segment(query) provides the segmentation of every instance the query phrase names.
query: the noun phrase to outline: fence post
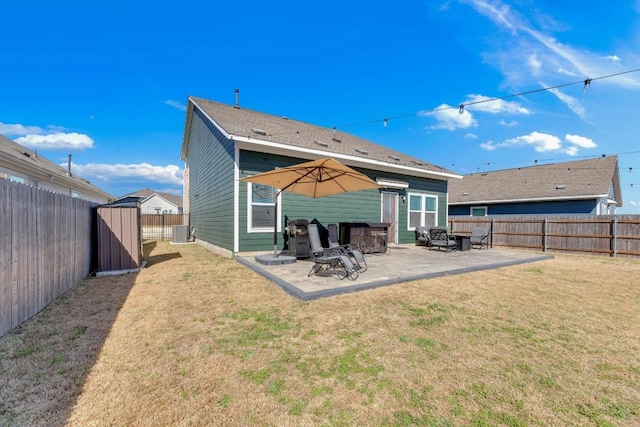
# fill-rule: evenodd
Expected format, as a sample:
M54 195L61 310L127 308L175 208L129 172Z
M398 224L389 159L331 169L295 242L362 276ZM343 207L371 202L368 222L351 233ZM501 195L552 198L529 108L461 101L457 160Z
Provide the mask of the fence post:
M543 252L546 252L548 247L547 237L548 233L548 219L549 218L545 217L543 223Z
M613 217L612 228L612 239L611 243L612 247L612 255L613 257L617 257L617 215Z
M492 217L491 221L490 232L490 240L491 248L493 248L493 244L494 236L493 238L494 230L494 221L495 221Z

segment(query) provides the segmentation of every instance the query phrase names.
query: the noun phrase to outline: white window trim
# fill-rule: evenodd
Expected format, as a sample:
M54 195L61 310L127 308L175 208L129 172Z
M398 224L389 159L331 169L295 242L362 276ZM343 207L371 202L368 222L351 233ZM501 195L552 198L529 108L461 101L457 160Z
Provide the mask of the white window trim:
M247 233L272 233L275 231L269 227L253 227L252 222L252 209L253 205L252 200L252 183L248 181L247 186ZM281 198L281 193L276 188L277 194L277 232L281 232L281 211L282 207ZM259 205L272 206L272 204L257 204Z
M426 198L431 198L435 199L435 212L434 210L435 218L435 224L438 224L438 196L431 194L417 193L407 192L407 230L410 231L414 231L415 227L410 227L410 217L411 213L410 204L410 200L411 196L417 196L422 198L421 206L422 206L420 218L420 225L424 227L425 221L425 212L424 207Z
M474 217L473 214L473 210L476 209L484 209L485 214L484 215L485 218L488 214L488 206L471 206L470 209L469 213L470 217Z

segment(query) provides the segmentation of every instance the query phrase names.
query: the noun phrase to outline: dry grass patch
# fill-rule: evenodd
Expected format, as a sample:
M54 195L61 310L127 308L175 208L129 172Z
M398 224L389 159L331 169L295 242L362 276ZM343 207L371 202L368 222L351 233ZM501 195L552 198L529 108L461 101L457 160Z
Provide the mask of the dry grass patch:
M236 262L215 256L196 245L172 246L162 242L151 249L149 266L137 275L90 278L15 331L0 339L0 383L9 385L0 389L0 425L242 425L519 426L574 425L619 426L640 424L640 289L637 285L640 261L559 255L553 260L457 276L408 283L305 303L293 299L276 286Z

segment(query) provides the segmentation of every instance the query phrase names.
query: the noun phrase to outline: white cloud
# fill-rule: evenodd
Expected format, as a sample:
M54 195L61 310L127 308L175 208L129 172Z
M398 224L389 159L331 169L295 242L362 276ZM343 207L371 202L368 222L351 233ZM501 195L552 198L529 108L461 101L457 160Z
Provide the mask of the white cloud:
M582 148L593 148L597 147L597 144L592 140L583 136L567 134L564 139L571 143L575 146Z
M507 122L503 120L498 123L501 125L507 127L516 127L520 125L520 123L516 121L513 121Z
M588 123L586 112L587 112L586 108L575 98L565 94L558 89L547 89L562 101L570 109L579 117L584 121Z
M562 32L568 30L547 15L542 19L540 14L528 7L525 2L507 2L503 0L459 0L463 3L469 4L481 15L492 21L498 28L511 32L509 43L495 43L499 48L492 52L485 51L482 55L504 74L510 86L517 87L530 82L531 72L557 84L558 80L564 76L584 78L608 75L620 72L621 58L619 54L605 54L598 52L585 50L582 46L573 46L555 38L552 31ZM606 84L629 88L640 88L640 80L637 75L627 74L606 79ZM528 65L527 72L523 72L523 64ZM546 25L549 20L553 21L554 25ZM504 37L504 34L498 33L497 37Z
M36 134L42 133L43 131L40 127L36 126L25 126L21 124L7 124L0 122L0 134L4 135L19 136L21 135Z
M566 75L573 77L577 77L577 74L566 69L561 67L560 66L557 70L558 73Z
M468 133L464 136L466 140L467 139L477 139L478 137L478 136L472 133Z
M430 127L432 129L445 129L453 131L460 128L464 129L477 126L477 121L474 119L472 114L465 110L463 110L461 115L457 107L452 107L446 104L442 104L432 111L420 112L419 115L426 116L434 116L438 123Z
M163 103L181 111L185 112L187 108L186 109L186 105L178 101L170 100L165 100Z
M480 144L480 147L488 151L492 151L496 149L497 148L495 144L491 141L490 140L488 141Z
M16 139L15 141L20 144L31 148L47 150L56 150L65 149L80 150L88 148L93 148L94 140L84 134L72 133L54 133L52 134L42 135L30 134Z
M510 6L501 4L498 2L491 3L487 1L475 0L469 0L469 2L482 14L488 17L500 26L509 29L513 33L515 33L515 27L512 21Z
M529 110L524 107L522 107L520 103L513 101L511 102L500 99L494 99L483 95L471 94L463 103L465 107L469 104L474 104L467 106L475 111L480 111L495 114L507 113L508 114L522 114L527 115L531 114Z
M120 182L129 182L148 181L173 185L182 185L183 172L179 166L173 165L159 166L146 163L136 164L110 164L90 163L83 165L73 163L72 168L73 172L91 181L99 181L103 183Z
M640 202L634 201L629 201L628 203L632 206L640 206Z
M536 54L531 54L533 55L530 55L527 62L534 75L539 75L542 68L542 64L541 62L538 58Z
M571 146L562 150L562 151L566 154L570 156L576 156L578 153L578 147L576 146Z
M559 150L562 148L561 140L556 136L534 131L529 134L506 140L503 144L498 144L498 146L531 146L538 152L545 152Z

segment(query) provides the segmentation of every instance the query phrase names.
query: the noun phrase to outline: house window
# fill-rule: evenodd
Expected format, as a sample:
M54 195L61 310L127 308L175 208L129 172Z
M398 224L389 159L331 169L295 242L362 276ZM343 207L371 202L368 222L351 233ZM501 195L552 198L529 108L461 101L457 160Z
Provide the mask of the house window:
M275 213L276 197L279 197L276 189L272 187L252 183L248 183L248 232L273 232L274 218ZM280 230L280 216L278 213L278 230ZM280 211L279 206L277 211Z
M426 226L428 227L437 225L437 197L431 195L409 194L409 208L408 229L412 230L419 226Z
M481 207L471 207L470 212L470 216L473 217L486 217L487 215L487 209L486 205Z

